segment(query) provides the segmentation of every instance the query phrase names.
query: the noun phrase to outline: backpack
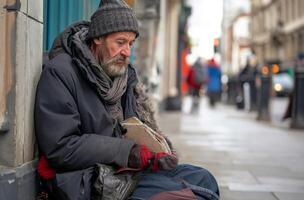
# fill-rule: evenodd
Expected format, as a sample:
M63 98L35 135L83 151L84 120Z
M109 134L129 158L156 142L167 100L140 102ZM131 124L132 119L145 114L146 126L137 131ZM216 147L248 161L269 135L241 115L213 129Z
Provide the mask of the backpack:
M196 84L202 84L206 82L206 77L207 75L205 67L200 64L201 63L196 62L193 67L194 73L194 80Z

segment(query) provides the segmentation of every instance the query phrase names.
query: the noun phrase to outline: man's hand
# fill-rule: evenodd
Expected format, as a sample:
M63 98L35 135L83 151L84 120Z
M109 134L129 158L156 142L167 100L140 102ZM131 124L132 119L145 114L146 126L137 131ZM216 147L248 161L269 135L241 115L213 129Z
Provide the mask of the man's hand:
M128 162L128 166L132 168L146 169L149 165L150 166L152 159L153 161L154 155L145 145L137 145L137 144L133 146L130 153Z
M147 146L143 145L134 145L130 153L128 163L128 167L142 169L147 169L149 168L153 170L151 171L166 170L170 170L175 169L178 163L178 159L175 153L169 154L164 152L160 152L155 154L148 149Z
M178 163L178 159L176 155L174 154L170 154L162 152L158 152L160 153L155 154L154 159L154 161L152 165L152 169L153 171L164 170L171 170L175 169Z

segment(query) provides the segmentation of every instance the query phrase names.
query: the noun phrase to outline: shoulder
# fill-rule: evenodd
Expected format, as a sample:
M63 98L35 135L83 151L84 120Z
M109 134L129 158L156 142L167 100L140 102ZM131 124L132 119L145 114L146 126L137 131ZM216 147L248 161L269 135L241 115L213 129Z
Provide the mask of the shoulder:
M45 61L43 65L43 68L42 75L45 74L51 74L59 76L68 76L75 75L75 66L73 63L73 61L70 55L65 53L62 53L53 58L53 59Z
M45 61L43 67L42 73L40 78L40 82L46 83L49 84L60 82L64 83L67 87L67 85L71 86L74 85L75 81L78 78L75 65L73 63L71 56L67 54L63 53L62 53L53 58L53 59Z
M59 71L66 71L71 70L73 64L72 63L72 59L70 55L65 53L64 53L57 55L57 56L50 60L45 61L43 65L43 70L51 70L51 69Z

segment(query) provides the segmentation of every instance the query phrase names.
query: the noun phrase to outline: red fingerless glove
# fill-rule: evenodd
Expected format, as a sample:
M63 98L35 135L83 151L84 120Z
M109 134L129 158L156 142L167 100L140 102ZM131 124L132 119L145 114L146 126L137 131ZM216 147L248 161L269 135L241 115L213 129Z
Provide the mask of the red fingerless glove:
M140 154L141 164L140 168L143 169L145 169L147 166L148 168L149 162L153 157L154 156L152 152L146 147L148 146L142 145L140 147Z
M38 162L37 169L38 173L43 179L48 180L53 179L55 177L55 173L56 173L54 169L50 167L46 158L44 155L41 155L39 160Z
M134 146L131 150L129 157L128 164L129 167L136 168L145 169L150 165L150 161L154 156L154 154L144 145L134 145Z

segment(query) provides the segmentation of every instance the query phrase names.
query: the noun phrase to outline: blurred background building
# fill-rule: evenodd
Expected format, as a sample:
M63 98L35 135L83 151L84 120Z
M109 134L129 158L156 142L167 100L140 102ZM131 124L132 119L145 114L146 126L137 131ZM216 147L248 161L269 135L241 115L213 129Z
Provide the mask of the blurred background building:
M250 44L251 40L250 25L250 0L228 0L223 2L223 16L222 25L221 46L222 68L224 73L230 76L236 74L245 66L247 57L250 53Z
M140 78L147 87L147 92L151 94L155 101L155 103L159 105L160 109L179 110L181 109L181 72L182 68L181 61L183 50L186 46L187 41L185 41L187 17L189 16L189 8L185 6L184 1L180 0L179 1L173 0L164 1L154 0L155 1L147 0L143 1L135 1L133 7L139 19L140 25L140 34L141 34L135 47L134 54L135 59L134 63L137 67Z
M293 66L298 54L303 53L304 43L303 37L304 15L302 11L304 7L304 2L300 0L289 1L283 0L266 0L262 1L251 1L252 7L252 24L251 28L252 34L252 45L258 58L259 63L264 63L275 60L282 63L282 66L286 67Z

